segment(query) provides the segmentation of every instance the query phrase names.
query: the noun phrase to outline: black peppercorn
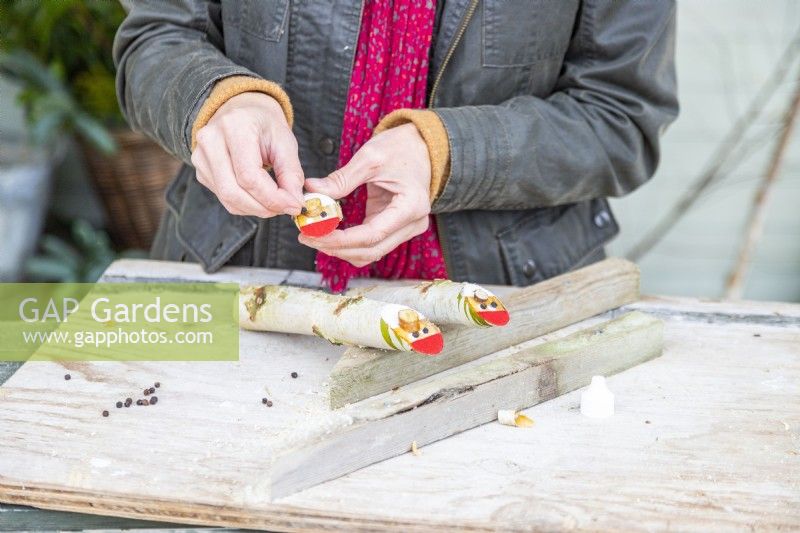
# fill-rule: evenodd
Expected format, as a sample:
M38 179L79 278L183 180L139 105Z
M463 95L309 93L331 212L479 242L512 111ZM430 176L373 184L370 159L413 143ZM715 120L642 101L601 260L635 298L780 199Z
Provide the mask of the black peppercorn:
M71 379L71 375L70 374L66 374L64 377L64 379L68 381L69 380Z
M136 401L136 405L139 406L143 405L143 400L140 399Z
M155 382L154 385L155 388L160 388L161 385L160 382Z
M116 408L122 408L123 404L121 401L117 401L116 404Z
M130 407L131 403L132 405L132 400L129 396L127 399L126 397L125 404L124 402L125 407Z
M155 405L158 401L158 397L154 396L149 400L149 404L151 405Z
M142 405L144 406L148 406L150 403L148 399L143 399L142 402L143 402Z
M267 407L271 407L273 406L273 402L270 400L266 400L268 401L266 403Z
M150 394L149 389L144 389L143 392L144 395L146 396Z
M267 404L268 400L267 398L262 398L262 404Z
M155 392L155 388L151 387L149 390L149 394L154 394Z
M298 377L298 373L296 372L292 372L291 375L292 378L296 378Z
M104 417L108 417L109 416L109 412L106 410L105 409L102 413L103 418Z

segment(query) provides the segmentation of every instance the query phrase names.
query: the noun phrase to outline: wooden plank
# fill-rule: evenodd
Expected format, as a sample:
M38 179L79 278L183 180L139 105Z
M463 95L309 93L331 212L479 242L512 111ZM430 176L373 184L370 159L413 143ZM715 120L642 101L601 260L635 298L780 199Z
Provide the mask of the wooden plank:
M270 440L269 419L278 407L296 418L313 411L301 398L324 394L325 371L302 373L326 353L291 349L298 339L270 351L265 338L243 339L243 359L239 364L144 365L116 369L109 365L91 365L85 383L63 395L63 367L44 362L23 367L26 382L12 381L0 393L0 463L18 461L31 477L49 476L53 484L7 484L6 470L0 465L0 501L13 496L29 505L120 516L279 530L414 531L461 528L472 531L552 529L655 530L800 530L800 404L800 327L788 318L800 316L800 305L742 302L735 305L684 299L647 298L640 307L667 320L665 355L608 379L617 400L617 415L605 421L588 421L577 412L578 392L569 393L525 411L537 424L526 430L487 424L426 446L419 457L405 454L273 502L257 498L251 487L268 449L246 450ZM97 423L96 409L128 386L166 374L173 386L167 403L174 412L148 412L144 422L136 416L104 418L121 424L111 429ZM272 410L252 409L252 402L267 391L275 389L283 399ZM183 451L174 439L188 438L204 452ZM163 274L151 261L147 271L126 273L144 278ZM114 463L103 468L91 459L105 459L105 454L115 454ZM92 485L107 481L110 487L99 498ZM286 379L285 370L301 370L300 380ZM82 442L82 451L67 452L74 440ZM26 431L8 433L9 424ZM784 317L772 322L769 315Z
M202 281L215 282L233 282L245 285L275 284L324 289L320 274L316 272L262 268L227 266L212 274L205 273L199 265L194 263L162 261L141 259L121 259L112 263L105 272L101 281L116 282L158 282ZM353 288L373 286L377 283L392 286L414 285L420 280L376 280L372 278L355 278L348 283ZM500 297L517 290L513 287L501 285L485 285Z
M788 325L770 325L723 321L723 327L697 319L707 304L695 300L690 313L682 317L676 309L667 316L665 355L608 379L617 400L617 415L604 421L588 421L577 412L578 392L569 393L525 411L537 424L524 430L489 423L422 448L419 458L407 453L274 502L255 501L245 506L231 497L238 487L222 484L214 475L194 481L217 503L188 504L188 495L201 489L167 483L181 501L152 505L153 492L166 482L161 475L142 482L147 492L118 498L113 491L99 499L90 491L61 483L58 503L36 486L16 487L16 497L30 505L115 515L188 522L279 530L424 531L461 528L470 531L516 531L570 529L647 531L672 529L685 531L732 530L795 530L800 528L800 462L800 404L800 328ZM67 419L58 426L31 433L30 442L79 439ZM3 452L48 469L50 459L4 446ZM799 316L800 305L781 304L781 314ZM239 406L234 401L227 418L214 426L224 430ZM171 434L159 434L158 447L171 447ZM178 457L167 468L179 470L188 465ZM741 303L733 312L748 315L748 303ZM191 403L206 407L201 390ZM725 311L725 304L715 305L709 317ZM33 371L46 371L49 364L39 364ZM212 466L225 456L205 459ZM0 500L6 500L9 489L2 488ZM653 310L658 300L648 299ZM131 431L118 436L131 439Z
M445 339L445 349L437 357L421 357L417 354L411 354L364 348L349 348L333 369L330 380L331 408L337 408L415 381L580 321L595 315L637 300L639 295L639 271L637 266L622 259L612 258L505 295L503 300L512 317L510 324L502 328L494 328L489 335L482 329L459 327L443 328Z
M46 511L24 506L6 505L0 504L0 532L12 531L16 532L25 531L47 531L120 530L143 529L164 531L168 526L171 532L176 532L176 528L181 528L183 524L173 524L154 521L147 521L98 515L91 515L58 511ZM209 533L222 533L226 530L216 528L212 529L203 529Z
M408 451L411 441L424 445L496 419L498 409L523 409L587 385L593 375L611 375L661 355L663 341L663 325L661 321L639 312L633 312L617 319L580 331L563 338L528 347L488 362L456 369L449 374L415 383L390 395L379 396L353 405L343 411L354 420L352 427L337 435L328 434L300 450L293 450L277 461L274 468L273 495L281 497L316 484L322 479L331 479L381 460Z
M426 380L400 391L391 398L376 398L321 417L311 405L302 406L308 419L299 418L302 427L268 432L257 412L270 412L263 406L245 421L235 416L220 434L213 429L214 414L245 411L230 400L238 389L247 390L250 384L237 381L235 389L225 388L224 410L203 400L215 384L199 380L193 390L177 378L184 372L196 379L187 364L175 364L163 382L158 406L176 407L166 414L170 424L163 424L164 413L147 409L113 414L112 419L100 419L96 405L83 409L89 401L85 391L65 394L66 388L85 378L82 389L101 385L122 369L117 365L92 363L72 369L73 379L62 387L43 388L38 379L47 363L37 364L36 372L27 372L27 364L5 387L0 406L0 445L9 452L0 457L0 500L64 510L110 513L120 516L250 527L266 516L258 510L265 502L406 451L412 439L425 444L493 419L498 408L517 408L543 401L588 382L593 373L611 374L660 354L661 322L640 313L633 313L600 327L536 345L496 359L454 370L440 378ZM57 426L49 411L68 403L71 412L52 413L62 422ZM181 392L189 392L195 406L179 401ZM223 378L218 365L210 375ZM120 419L121 423L109 426L113 419ZM44 420L34 421L38 413ZM224 511L217 506L233 507Z
M800 328L737 324L718 325L675 318L666 323L664 356L609 378L608 383L616 398L616 415L603 421L588 420L578 412L579 392L572 392L524 411L536 423L529 431L490 423L422 448L419 458L407 454L280 500L287 505L310 505L315 510L342 508L365 515L439 520L456 519L498 531L795 531L800 529L800 379Z
M800 327L800 305L782 302L770 302L701 300L685 297L644 296L638 301L620 308L615 312L623 313L635 310L640 310L665 319L699 322L718 325L736 324L769 326L774 327Z

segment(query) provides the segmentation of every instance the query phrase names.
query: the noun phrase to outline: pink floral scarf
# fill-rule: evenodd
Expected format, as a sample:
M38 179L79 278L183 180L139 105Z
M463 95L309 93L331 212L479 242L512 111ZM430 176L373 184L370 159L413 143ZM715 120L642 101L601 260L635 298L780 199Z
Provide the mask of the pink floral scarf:
M346 164L352 156L372 135L374 128L385 115L399 108L425 108L429 64L428 59L436 10L434 1L402 0L365 0L344 118L338 167ZM343 260L318 252L315 266L335 293L346 289L349 278L361 277L432 279L447 277L434 219L430 216L430 224L425 232L402 244L373 264L358 268ZM345 228L361 224L365 218L366 187L362 185L345 198L342 204L344 219L340 227Z

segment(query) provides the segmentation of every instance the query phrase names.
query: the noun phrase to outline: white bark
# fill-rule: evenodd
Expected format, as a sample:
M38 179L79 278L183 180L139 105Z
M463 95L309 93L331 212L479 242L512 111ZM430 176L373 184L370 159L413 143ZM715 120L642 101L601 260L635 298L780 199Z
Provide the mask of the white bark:
M420 313L406 306L388 303L359 296L352 297L330 294L317 290L275 285L243 287L239 299L239 323L243 329L289 333L320 336L332 343L407 351L415 351L432 355L441 351L442 339L439 329Z
M364 296L378 300L413 307L438 324L456 324L472 326L502 326L508 322L508 312L500 300L489 290L474 284L454 282L449 280L435 280L421 283L416 285L403 287L381 286L351 289L347 295Z

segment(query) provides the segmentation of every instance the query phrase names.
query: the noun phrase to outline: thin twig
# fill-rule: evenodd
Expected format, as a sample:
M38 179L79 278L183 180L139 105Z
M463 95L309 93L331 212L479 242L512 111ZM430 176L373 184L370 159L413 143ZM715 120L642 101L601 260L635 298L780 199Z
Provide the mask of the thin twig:
M687 188L675 204L647 234L634 245L626 255L629 259L636 261L650 251L694 204L702 192L720 178L721 172L729 158L736 150L750 127L760 115L796 61L800 47L800 29L777 62L773 72L761 87L745 112L734 124L718 147L703 173Z
M751 261L751 256L762 234L768 206L774 186L780 171L800 108L800 86L798 86L790 103L785 116L783 132L776 144L766 172L756 192L748 217L744 237L737 260L726 282L725 298L738 299L742 296L745 278Z

